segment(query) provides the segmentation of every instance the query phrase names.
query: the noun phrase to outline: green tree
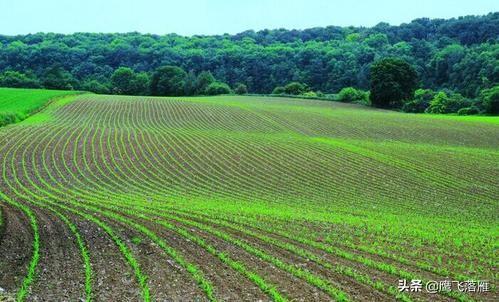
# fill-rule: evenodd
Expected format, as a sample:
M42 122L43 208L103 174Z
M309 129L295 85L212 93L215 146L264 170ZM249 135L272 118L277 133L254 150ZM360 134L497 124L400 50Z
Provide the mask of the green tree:
M72 87L80 89L88 79L95 79L105 85L117 67L126 66L152 74L158 66L158 62L170 62L164 64L181 66L187 70L209 70L221 81L228 83L245 83L251 92L267 93L277 86L294 81L307 83L313 91L322 91L329 94L337 92L345 87L354 87L364 90L369 88L370 67L378 58L395 57L403 59L413 66L421 77L422 86L435 90L452 89L470 98L478 97L482 89L499 84L499 72L497 61L499 50L497 21L499 17L499 11L488 15L442 20L420 19L398 26L391 26L383 22L371 28L363 27L329 27L308 29L301 31L279 30L249 31L234 35L179 37L173 35L153 36L136 33L111 34L78 33L67 35L59 35L39 33L12 37L0 37L0 74L11 69L31 76L28 71L33 71L33 78L45 79L45 71L57 65L70 73L74 79L69 81ZM200 94L214 80L212 75L208 84L201 85ZM61 85L50 85L67 88L67 81Z
M403 101L412 99L417 85L417 74L414 68L406 62L400 59L394 58L387 58L375 62L371 67L371 82L370 99L373 106L384 108L393 108L402 106Z
M483 104L487 113L495 115L499 115L499 85L489 89L482 90L480 97Z
M72 90L76 84L76 82L71 74L65 70L61 67L56 66L50 68L45 71L43 78L43 86L48 89L68 90Z
M248 93L247 86L245 84L239 83L235 86L234 92L239 95L243 95Z
M131 94L136 95L148 95L150 94L149 90L150 82L149 74L145 72L141 72L136 74L132 81L132 90Z
M125 67L120 67L114 71L111 77L111 81L112 87L113 92L117 94L129 95L133 95L135 91L134 83L135 77L135 72L131 68Z
M457 93L450 93L452 92L447 93L444 91L439 91L431 101L429 106L425 112L432 113L442 114L449 113L457 113L460 109L468 107L471 105L471 102L467 100L461 95Z
M82 88L83 90L93 92L99 94L108 94L110 93L110 89L105 85L94 79L95 80L90 80L83 83Z
M39 88L40 84L36 78L30 77L23 73L15 71L7 71L0 75L0 86L6 87L19 88Z
M228 94L232 93L232 92L229 86L225 83L217 81L216 81L212 83L206 88L206 94L209 95L213 95Z
M367 37L364 41L365 43L371 47L376 48L381 48L389 44L388 38L386 34L376 33L377 34L372 34Z
M191 96L197 94L197 85L196 87L197 82L197 78L193 70L190 70L185 80L184 89L184 94L188 96Z
M207 71L203 71L198 75L196 83L196 92L199 94L206 94L206 90L210 84L211 84L216 81L211 72Z
M433 90L429 89L417 89L414 94L414 99L407 102L403 105L402 109L404 112L415 113L422 113L426 111L426 110L430 105L431 100L435 97L435 93Z
M458 44L452 44L437 52L430 63L430 65L433 69L434 76L434 80L437 84L441 84L449 81L450 76L453 70L458 63L464 58L466 51L464 47Z
M187 74L182 68L174 66L164 66L157 69L153 74L151 81L150 90L153 95L162 96L168 96L183 95L184 93L185 79L186 81Z

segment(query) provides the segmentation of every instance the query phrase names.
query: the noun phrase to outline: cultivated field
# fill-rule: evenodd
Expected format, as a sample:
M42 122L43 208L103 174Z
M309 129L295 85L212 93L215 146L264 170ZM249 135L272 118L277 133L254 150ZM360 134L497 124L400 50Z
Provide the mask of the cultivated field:
M37 89L24 89L0 88L0 126L16 122L24 119L36 111L41 109L51 101L58 97L80 93L73 91L47 90Z
M404 114L333 102L278 98L244 97L165 98L102 96L88 94L59 99L42 111L20 123L0 128L0 279L1 295L31 301L208 301L393 301L498 300L495 287L488 293L465 294L455 291L434 294L397 291L399 279L444 280L489 280L493 287L497 276L497 248L499 201L499 125L495 117L456 117Z

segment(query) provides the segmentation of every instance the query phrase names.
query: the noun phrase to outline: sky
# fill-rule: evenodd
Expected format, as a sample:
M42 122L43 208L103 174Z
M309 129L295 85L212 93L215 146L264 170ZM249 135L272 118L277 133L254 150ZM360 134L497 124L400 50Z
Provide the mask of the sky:
M399 25L420 17L441 18L448 18L466 15L480 15L499 10L499 1L495 0L405 0L342 1L336 0L184 0L177 1L162 0L0 0L0 34L9 35L43 32L71 33L76 32L103 32L108 33L137 31L143 33L163 34L172 33L189 36L197 34L232 34L251 29L255 30L283 28L290 29L302 29L321 26L335 25L342 26L373 26L380 22L387 22L393 25Z

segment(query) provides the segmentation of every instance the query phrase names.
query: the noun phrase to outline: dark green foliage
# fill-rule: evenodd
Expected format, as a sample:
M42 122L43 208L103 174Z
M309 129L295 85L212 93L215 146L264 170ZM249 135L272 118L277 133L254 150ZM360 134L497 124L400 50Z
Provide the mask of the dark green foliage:
M291 82L284 87L284 92L285 94L294 95L300 95L306 92L310 91L310 90L307 85L302 83L296 82Z
M396 108L401 106L403 101L412 99L417 85L417 74L413 67L403 60L395 58L388 58L377 61L371 66L371 81L370 100L374 106L382 108Z
M52 67L47 69L43 76L43 87L48 89L65 90L73 90L76 82L72 75L61 67Z
M36 88L40 87L40 83L37 79L30 77L25 74L15 71L7 71L0 75L0 87L23 88Z
M133 70L127 67L121 67L116 70L112 73L111 79L112 89L113 93L127 95L147 95L149 92L149 76L145 73L140 73L136 74Z
M108 94L110 93L110 89L105 85L96 80L89 80L85 82L84 82L82 86L82 90L87 91L93 92L99 94Z
M367 45L373 48L380 48L388 45L389 43L388 38L386 34L378 33L374 34L372 34L367 37L364 41Z
M248 93L248 90L246 85L241 83L238 83L235 88L234 91L235 93L239 95L243 95Z
M436 113L440 114L449 113L457 113L460 109L468 107L473 104L468 100L461 95L457 93L439 91L431 101L429 106L425 112L432 113Z
M149 89L150 83L150 79L148 74L144 72L136 73L135 77L132 82L133 91L132 95L148 95L150 94Z
M481 93L480 98L482 102L486 112L490 114L497 115L499 114L499 85L492 88L483 90Z
M369 93L352 87L348 87L344 88L339 92L337 97L337 101L349 103L368 104L369 102Z
M458 44L451 44L443 49L436 53L431 63L434 72L435 78L434 77L435 84L442 84L448 82L450 78L450 75L455 65L463 59L465 55L465 48Z
M424 113L426 110L430 105L431 100L435 97L435 93L433 90L429 89L417 89L414 94L414 96L413 100L408 101L403 105L402 109L404 112L415 113Z
M46 82L48 86L60 89L80 89L88 82L94 80L110 88L109 82L113 72L121 66L128 67L137 73L144 72L150 74L163 65L177 66L198 75L203 71L212 72L211 80L207 73L202 75L206 79L194 94L202 94L208 85L216 79L233 87L237 83L244 83L251 93L270 93L276 87L292 82L306 83L314 91L322 91L329 94L338 92L345 87L354 87L364 90L369 90L370 68L374 61L389 57L401 57L415 68L421 80L421 87L439 90L446 88L454 90L470 98L478 97L481 90L499 84L499 25L499 13L492 13L488 15L447 20L422 18L399 26L391 26L385 23L370 28L340 27L332 26L302 30L277 30L247 31L234 35L205 36L185 37L173 34L161 36L135 33L117 34L101 34L79 33L68 35L44 33L13 36L0 36L0 73L7 71L16 71L26 74L30 78L43 80L47 70L59 65L65 72L59 75ZM187 89L182 93L193 94L192 84L186 78ZM72 78L67 77L66 72L71 74Z
M185 79L184 88L184 94L188 96L196 95L198 93L197 88L197 78L194 71L192 70L190 70Z
M201 72L200 72L197 78L196 85L196 90L197 94L206 94L206 90L210 84L211 84L216 81L216 80L211 73L212 72L207 71L203 71Z
M228 94L232 93L232 92L229 86L225 83L215 81L208 86L205 91L205 94L210 95L215 95Z
M161 96L168 96L183 95L184 91L185 81L187 77L187 73L181 68L174 66L164 66L157 69L153 74L151 81L150 90L152 95Z
M276 86L272 92L272 94L278 95L280 94L284 94L285 92L285 88L282 86L277 86L277 88Z
M113 92L117 94L121 94L128 95L133 94L133 85L132 83L135 77L134 71L130 68L125 67L121 67L114 71L111 77L111 83L113 87Z

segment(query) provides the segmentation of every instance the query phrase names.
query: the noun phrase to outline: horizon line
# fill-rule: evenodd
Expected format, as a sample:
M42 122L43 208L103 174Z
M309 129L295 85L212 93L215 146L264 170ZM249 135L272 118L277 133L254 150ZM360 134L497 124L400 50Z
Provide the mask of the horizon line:
M233 33L228 33L228 32L216 34L199 34L185 35L172 32L159 34L161 33L142 32L137 30L132 31L114 32L104 32L76 31L67 33L48 31L31 32L27 33L7 34L0 33L0 36L9 37L24 36L40 34L70 35L79 34L103 34L101 35L112 34L124 35L127 34L135 34L157 36L177 36L186 38L199 37L233 36L252 31L256 33L264 31L276 31L280 30L291 31L304 31L312 29L321 28L337 27L338 28L356 28L360 29L373 28L380 24L387 24L394 27L399 27L406 24L409 24L417 20L425 19L432 20L446 20L444 21L469 17L484 17L493 14L499 13L499 11L491 11L484 14L474 14L455 16L457 17L443 18L417 17L407 22L402 22L398 24L391 24L385 21L380 21L374 25L370 26L358 25L348 25L344 26L340 25L331 25L307 27L302 29L294 28L277 27L275 28L249 29Z

